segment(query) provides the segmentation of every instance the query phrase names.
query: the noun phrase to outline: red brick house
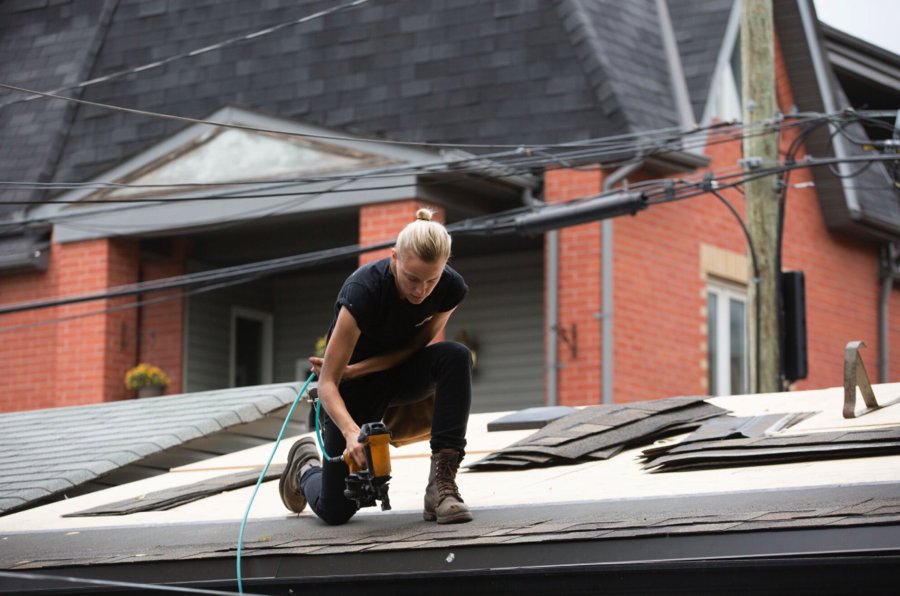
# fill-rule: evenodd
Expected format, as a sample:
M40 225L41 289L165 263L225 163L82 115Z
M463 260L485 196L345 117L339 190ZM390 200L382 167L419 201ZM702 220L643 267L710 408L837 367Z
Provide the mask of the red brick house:
M329 3L148 2L122 0L104 3L60 2L48 7L13 1L0 6L3 52L0 82L42 91L116 75L62 94L102 104L239 125L230 129L177 121L1 91L2 180L31 182L0 188L0 366L0 412L132 398L121 379L138 361L156 363L171 377L170 394L297 379L327 324L338 285L369 253L309 264L296 257L328 249L390 240L421 204L437 207L448 224L531 205L588 197L614 187L667 177L673 180L734 170L742 156L739 141L640 154L640 136L740 117L736 61L738 11L731 0L504 2L403 2L366 4L191 56L189 51L308 16ZM475 408L481 410L748 391L746 343L747 243L736 220L713 195L651 207L636 215L571 227L545 236L457 237L453 262L473 289L447 329L448 337L464 338L476 348ZM877 162L856 178L839 178L824 167L795 170L787 190L783 265L805 273L809 375L794 386L813 389L841 384L843 346L850 340L865 340L870 374L887 383L900 375L900 291L897 287L900 206L886 166ZM851 106L897 110L900 58L818 25L811 1L775 4L777 100L783 113L832 113ZM634 139L621 155L554 161L552 148L564 143L611 138ZM121 296L53 306L54 301L182 275L186 283L161 292L141 285ZM856 150L846 139L822 133L807 138L800 155L846 155ZM485 154L483 167L453 171L461 155ZM743 213L741 194L727 189L723 196ZM233 272L261 262L272 265L260 274ZM787 129L780 142L785 150L798 132ZM549 158L530 152L529 147L551 147ZM175 56L179 59L145 69L136 68ZM877 139L881 130L858 130Z

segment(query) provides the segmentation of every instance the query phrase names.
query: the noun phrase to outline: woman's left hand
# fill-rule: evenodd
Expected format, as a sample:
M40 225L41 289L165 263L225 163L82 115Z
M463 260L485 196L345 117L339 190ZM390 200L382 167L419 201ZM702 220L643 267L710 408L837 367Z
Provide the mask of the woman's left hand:
M321 378L321 369L325 359L318 357L309 357L308 360L311 365L313 373L315 373L317 377ZM345 367L341 380L349 380L357 378L357 369L355 365L350 364Z

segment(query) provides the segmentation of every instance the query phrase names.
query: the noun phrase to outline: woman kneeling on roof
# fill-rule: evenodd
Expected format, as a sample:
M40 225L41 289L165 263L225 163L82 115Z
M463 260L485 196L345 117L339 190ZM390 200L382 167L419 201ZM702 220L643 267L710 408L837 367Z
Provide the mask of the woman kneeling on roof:
M348 453L361 467L365 467L365 453L358 439L361 424L381 420L389 406L413 404L435 395L430 444L432 452L430 472L424 500L424 520L442 523L468 522L474 518L458 492L455 477L466 446L466 431L471 401L471 353L465 345L450 341L431 343L443 330L448 320L469 290L461 275L448 266L452 239L443 225L432 220L431 210L419 209L416 220L407 225L399 235L390 257L361 266L345 281L337 297L324 358L309 358L318 379L318 394L326 413L322 425L324 447L327 454ZM280 486L282 499L288 509L300 513L309 502L312 510L328 524L345 524L358 510L357 504L343 495L349 467L343 462L321 462L313 438L305 437L292 446Z

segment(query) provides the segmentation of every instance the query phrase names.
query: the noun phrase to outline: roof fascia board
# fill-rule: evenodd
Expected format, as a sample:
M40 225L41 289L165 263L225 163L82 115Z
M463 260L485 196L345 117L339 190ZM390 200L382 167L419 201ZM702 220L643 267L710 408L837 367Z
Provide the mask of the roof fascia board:
M824 23L820 21L819 26L824 38L826 46L840 48L845 51L864 56L869 60L887 65L893 65L893 69L900 68L900 55L882 47L873 44Z
M730 62L740 29L740 5L738 0L733 3L717 59L715 68L707 95L707 100L701 120L701 126L706 126L711 123L715 102L716 90L719 86L726 69Z
M826 41L828 57L832 65L850 72L896 92L900 92L900 72L896 73L889 72L881 64L868 60L863 56L855 52L847 51L843 48L838 48Z
M371 181L357 180L341 185L340 190L331 190L335 185L334 181L311 184L300 184L278 190L283 194L294 190L303 194L265 198L232 199L211 201L183 201L174 203L127 205L72 217L55 222L54 242L64 243L111 236L132 235L195 230L244 219L257 220L269 213L280 216L292 215L332 209L344 209L374 203L406 199L416 196L417 175L392 178L390 189L371 189Z
M813 68L823 105L827 113L835 113L837 109L834 90L831 84L830 70L825 59L825 54L821 46L815 19L808 0L796 0L811 57ZM859 221L862 216L859 200L854 185L850 164L843 162L838 162L838 169L842 175L841 181L847 205L849 216L855 221ZM846 146L845 140L841 135L836 135L833 144L835 156L839 159L846 158L849 153ZM834 129L834 125L829 123L829 128Z
M666 55L670 81L681 126L685 130L691 130L695 125L687 84L673 27L667 5L667 0L655 0L658 14L661 38Z

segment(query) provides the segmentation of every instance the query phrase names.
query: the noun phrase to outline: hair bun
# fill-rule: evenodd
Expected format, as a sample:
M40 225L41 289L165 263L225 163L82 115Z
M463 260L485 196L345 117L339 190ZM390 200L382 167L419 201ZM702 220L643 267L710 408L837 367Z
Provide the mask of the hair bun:
M426 208L420 208L416 213L416 220L430 221L432 220L433 212Z

